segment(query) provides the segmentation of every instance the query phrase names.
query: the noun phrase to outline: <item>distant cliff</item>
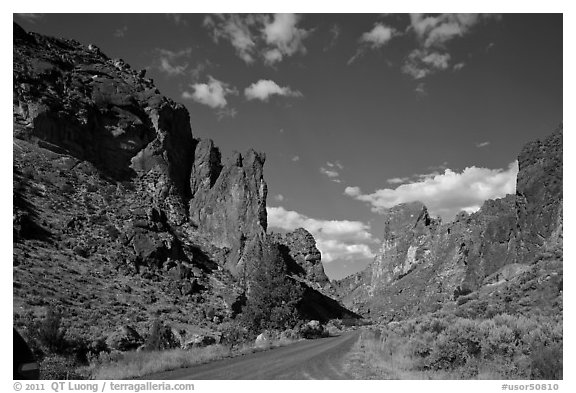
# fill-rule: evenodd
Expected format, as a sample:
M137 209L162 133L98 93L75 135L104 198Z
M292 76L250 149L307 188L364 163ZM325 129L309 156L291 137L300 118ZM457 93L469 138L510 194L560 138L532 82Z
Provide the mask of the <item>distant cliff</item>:
M453 222L444 224L430 216L426 207L418 202L396 206L384 212L385 227L382 245L373 262L365 271L335 283L345 304L352 309L378 319L397 319L435 310L463 295L476 291L505 275L507 281L530 270L540 260L562 260L562 205L563 199L562 126L545 140L532 142L525 146L519 156L519 170L516 195L509 195L501 199L486 201L478 212L472 214L460 213Z

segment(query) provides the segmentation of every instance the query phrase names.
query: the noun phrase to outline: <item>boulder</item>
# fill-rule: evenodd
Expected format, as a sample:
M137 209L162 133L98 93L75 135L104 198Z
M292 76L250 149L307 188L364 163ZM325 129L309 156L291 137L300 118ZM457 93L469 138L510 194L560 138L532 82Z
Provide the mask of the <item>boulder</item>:
M144 340L133 327L129 326L121 326L107 337L106 342L107 346L112 349L123 351L135 350L143 344Z
M215 337L209 335L205 335L193 334L190 339L187 339L184 345L184 349L187 349L205 347L211 345L216 344L217 341Z
M305 324L300 327L299 334L303 337L307 339L317 338L327 336L324 328L319 321L315 320L311 320Z
M254 344L256 348L266 348L270 346L271 340L270 336L268 332L261 332L257 337Z

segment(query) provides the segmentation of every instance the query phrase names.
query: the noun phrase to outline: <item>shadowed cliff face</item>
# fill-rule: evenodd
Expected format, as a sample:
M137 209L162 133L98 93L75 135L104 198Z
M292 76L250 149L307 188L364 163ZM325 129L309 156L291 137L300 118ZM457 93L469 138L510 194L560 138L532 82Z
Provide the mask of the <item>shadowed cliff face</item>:
M486 201L480 210L473 214L460 213L452 223L443 224L429 216L426 207L419 203L404 204L393 207L384 213L385 226L384 241L374 261L364 272L336 283L344 300L344 304L355 310L379 318L390 319L411 316L424 312L434 311L461 295L477 290L487 283L487 279L505 271L506 275L518 275L527 270L522 265L531 265L542 259L545 251L545 258L562 258L562 128L543 141L532 142L525 147L519 157L520 170L517 182L517 195L509 195L502 199Z
M276 233L271 236L272 241L280 245L281 250L285 260L287 260L289 271L314 283L318 284L323 287L330 282L325 273L321 260L321 252L317 249L315 239L309 232L302 228L299 228L295 230L284 234Z
M266 184L263 178L264 155L251 150L244 155L237 154L223 165L219 151L210 140L193 140L188 111L184 107L161 95L151 80L144 77L145 72L134 70L120 59L110 59L93 45L85 46L73 40L60 40L26 32L14 24L14 137L30 142L59 154L65 154L94 165L103 175L114 181L128 181L134 184L135 192L171 226L193 225L212 246L227 250L227 255L220 260L231 272L236 273L236 264L242 256L245 242L254 237L262 237L266 230ZM147 233L139 234L138 249L144 244L156 244L156 234Z
M14 324L19 327L43 316L37 312L49 304L66 310L64 326L69 332L92 339L105 335L119 326L128 324L145 334L151 319L160 316L173 327L195 334L213 332L224 319L231 318L241 310L246 275L258 268L267 227L266 208L267 188L263 173L265 155L252 150L223 160L219 150L211 140L193 139L189 115L185 107L161 95L143 71L136 71L121 60L108 58L95 46L28 33L14 24L14 112L13 217L14 239ZM319 286L313 281L306 281L307 315L325 318L340 317L348 312L335 301L309 287ZM320 272L309 279L325 280L318 256L313 270Z

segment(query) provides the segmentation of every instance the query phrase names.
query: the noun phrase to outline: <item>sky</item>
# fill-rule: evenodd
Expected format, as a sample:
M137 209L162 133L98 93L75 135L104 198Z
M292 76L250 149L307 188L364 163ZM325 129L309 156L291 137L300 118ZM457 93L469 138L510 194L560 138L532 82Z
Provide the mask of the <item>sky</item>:
M561 14L250 14L221 15L184 14L16 14L13 20L29 31L95 44L111 58L122 58L134 68L145 69L162 93L188 108L195 138L212 138L226 156L252 148L266 153L265 178L268 184L268 229L279 232L304 227L315 236L328 277L338 279L367 267L379 248L383 230L382 211L396 204L420 199L433 215L448 223L460 211L475 212L484 201L513 193L518 169L516 158L525 142L545 137L563 121L563 18Z

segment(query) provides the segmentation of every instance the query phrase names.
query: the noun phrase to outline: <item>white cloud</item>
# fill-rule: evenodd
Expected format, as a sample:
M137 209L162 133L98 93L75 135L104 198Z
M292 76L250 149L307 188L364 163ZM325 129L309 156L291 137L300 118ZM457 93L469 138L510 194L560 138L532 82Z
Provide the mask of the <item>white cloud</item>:
M328 44L322 49L326 51L335 46L335 45L339 38L341 34L341 27L337 24L335 24L330 28L329 32L330 36L330 40Z
M119 28L114 31L114 36L118 38L121 38L125 37L126 32L128 31L128 27L126 26L122 26L124 27Z
M327 162L326 165L331 168L337 168L341 170L345 168L343 166L339 161L335 161L333 162Z
M210 76L208 83L198 83L191 85L193 92L184 91L182 94L182 98L187 99L191 99L197 102L211 107L212 108L224 108L227 104L226 96L230 94L237 94L236 90L229 87L229 85Z
M407 177L400 178L399 177L387 179L388 184L400 184L408 182L411 179Z
M461 62L459 63L458 63L453 66L453 70L458 71L462 69L463 67L464 69L465 63Z
M326 166L324 166L320 167L320 173L321 173L326 176L332 181L337 183L341 183L342 182L340 178L340 170L344 169L343 165L338 161L333 161L335 162L326 162Z
M378 48L383 46L389 42L393 38L395 31L392 27L388 27L381 23L376 23L371 31L363 33L360 39L360 42L370 44L374 48Z
M187 67L187 65L172 65L168 59L166 58L160 58L160 62L158 67L160 71L170 76L183 75Z
M258 57L262 58L267 65L272 65L283 60L287 56L291 56L297 53L306 53L306 49L303 43L304 39L309 35L309 31L298 27L301 17L295 14L276 14L272 16L260 14L224 15L208 15L204 20L204 27L210 30L214 41L218 43L221 39L229 42L235 49L238 56L248 64L254 63Z
M276 49L272 49L265 51L263 55L266 64L273 64L282 60L283 56L282 52L280 50Z
M204 20L204 27L211 29L214 41L217 42L221 39L227 40L236 50L237 55L243 60L249 64L254 62L254 54L256 47L255 39L249 28L258 22L253 16L233 15L221 15L207 16Z
M189 62L183 59L191 58L192 52L192 48L187 48L177 51L167 50L169 49L156 48L155 52L157 55L157 62L152 66L168 76L177 76L184 75L189 66Z
M423 14L411 14L409 30L414 32L418 41L419 47L413 50L406 59L402 68L403 72L410 75L415 79L422 79L434 73L448 69L450 66L451 57L446 48L447 43L457 38L463 37L470 33L475 26L490 19L499 19L499 16L494 14L441 14L432 16ZM451 69L458 71L464 67L464 63L458 63Z
M352 261L361 258L373 258L374 255L370 246L378 243L378 240L374 238L370 232L370 226L359 221L339 220L324 220L311 218L294 211L289 211L281 207L267 207L268 221L269 228L278 228L287 231L291 231L300 227L304 228L313 234L317 242L317 246L322 254L322 261L328 263L338 260L345 260Z
M444 47L447 42L458 37L462 37L470 32L471 29L481 22L495 18L498 20L499 16L495 14L442 14L435 16L426 16L423 14L411 14L411 25L417 36L426 48L435 47Z
M275 95L293 97L299 97L303 95L299 91L295 91L288 87L281 87L275 82L271 80L262 80L262 79L257 82L252 84L244 90L244 94L247 99L250 100L258 99L262 101L267 101L271 96Z
M41 20L44 16L46 14L40 13L17 13L16 15L20 18L30 23L34 24Z
M156 48L156 50L155 50L160 56L168 58L172 60L173 59L181 58L186 57L190 57L192 54L192 48L188 47L190 48L185 48L178 51L174 51L166 49L160 48Z
M425 83L421 82L420 81L414 90L419 97L424 97L428 95Z
M187 22L184 18L182 14L172 13L167 13L166 15L165 13L166 18L176 25L177 26L187 26L188 24Z
M272 64L281 60L283 56L290 56L296 53L307 53L302 41L308 36L309 32L301 28L296 27L301 17L295 14L275 14L272 21L264 25L263 33L266 43L273 47L274 56L267 56L266 61Z
M410 75L415 79L421 79L438 71L444 70L448 68L450 59L451 57L449 53L430 52L426 50L414 49L409 55L402 68L403 72Z
M324 167L321 167L320 170L321 173L332 179L335 179L339 177L339 173L335 170L331 169L328 169Z
M221 108L217 109L216 114L218 121L220 121L225 118L235 118L238 112L235 108L227 107L223 107L225 108Z
M371 205L373 211L378 212L401 203L416 201L421 201L427 206L431 214L440 216L445 220L452 220L457 213L463 210L473 212L479 209L485 200L503 197L507 194L515 193L516 180L518 169L518 164L516 160L506 169L493 169L473 167L467 167L460 174L446 168L443 174L435 174L417 175L420 179L412 183L401 185L394 189L381 189L369 194L364 194L359 187L349 187L345 188L345 194L358 200L366 202Z
M361 38L359 39L360 45L355 54L348 60L347 64L349 65L359 58L365 54L368 48L375 49L382 47L388 43L397 33L395 29L391 27L387 26L382 23L376 23L373 28L369 31L362 34Z

